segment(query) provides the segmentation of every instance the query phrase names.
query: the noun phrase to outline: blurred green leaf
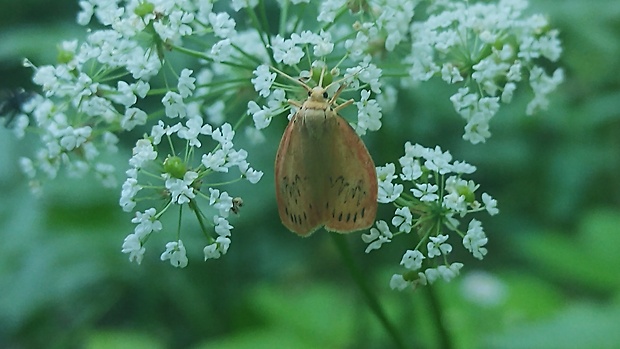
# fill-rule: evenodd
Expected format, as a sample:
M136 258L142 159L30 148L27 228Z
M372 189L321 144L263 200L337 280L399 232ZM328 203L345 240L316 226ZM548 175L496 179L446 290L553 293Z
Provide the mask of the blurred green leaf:
M110 331L95 331L88 337L84 346L85 349L162 349L166 347L161 343L152 335L145 333L109 330Z
M620 212L616 211L603 210L589 212L583 219L578 232L574 237L567 233L539 231L517 239L518 251L547 276L555 280L592 289L601 292L612 293L620 287L620 280L617 269L609 267L620 264L620 254L617 253L617 249L620 244Z
M605 306L589 303L580 303L567 306L564 310L559 312L551 319L534 323L529 325L519 326L500 335L491 336L486 343L486 348L520 349L532 348L543 349L612 349L617 348L620 341L620 332L617 327L620 322L620 306Z

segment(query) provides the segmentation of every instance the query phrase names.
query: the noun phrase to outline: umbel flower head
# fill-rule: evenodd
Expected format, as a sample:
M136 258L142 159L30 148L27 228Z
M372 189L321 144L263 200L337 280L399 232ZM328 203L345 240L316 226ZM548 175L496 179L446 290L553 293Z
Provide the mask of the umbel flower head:
M305 81L318 82L318 74L325 69L324 83L341 80L343 98L355 100L342 114L360 136L380 130L388 111L396 107L398 82L408 86L436 77L455 87L449 102L466 121L463 139L479 144L491 136L489 122L511 100L519 85L528 84L534 96L526 110L528 114L547 107L548 96L562 79L562 71L547 72L543 67L559 59L561 49L557 33L541 15L524 16L525 0L500 0L496 2L438 1L425 7L426 13L418 13L418 0L319 1L295 0L274 2L281 10L277 21L262 15L266 1L250 0L216 1L152 0L103 1L81 0L77 22L82 25L96 24L97 28L88 31L84 41L71 40L59 44L58 64L37 66L27 61L42 92L25 102L12 128L20 138L32 131L41 144L32 156L19 161L33 188L40 188L44 178L53 179L62 169L75 177L91 172L107 186L118 187L117 175L124 173L118 204L133 215L134 231L123 240L122 251L138 264L143 260L150 234L172 234L159 257L177 267L187 266L193 246L184 243L185 227L164 226L163 215L192 215L206 242L200 246L205 259L219 258L229 250L234 222L229 212L238 213L242 200L231 194L237 181L259 182L263 173L249 165L255 153L265 148L257 145L268 140L263 134L275 118L284 118L296 112L287 100L304 100L299 85L277 76L276 69ZM402 235L412 241L401 262L406 271L393 277L392 286L397 289L456 276L463 264L447 261L456 239L477 259L485 257L487 240L481 222L469 215L481 211L497 214L496 201L484 193L478 195L478 185L464 177L476 169L464 162L453 161L449 151L407 144L397 172L394 163L378 167L379 202L396 206L393 218L380 220L363 238L368 244L367 253ZM134 145L126 168L117 169L106 155L124 151L118 145L120 139ZM467 229L458 226L467 218Z
M368 244L367 253L380 248L383 244L391 242L400 234L406 245L412 246L404 254L400 263L407 270L401 274L395 274L390 281L391 288L401 290L410 285L425 285L441 278L448 281L458 275L463 264L459 262L449 262L449 256L453 248L451 242L447 240L452 237L460 240L462 245L476 258L481 259L487 254L486 244L488 240L479 221L475 218L470 220L466 231L459 228L461 221L471 214L484 211L491 215L499 213L496 200L486 193L482 193L478 200L476 192L479 187L475 182L462 178L476 170L475 166L459 161L453 161L451 153L442 151L440 147L428 148L407 142L405 146L405 154L399 160L400 172L396 173L396 166L391 163L377 168L379 183L379 201L385 203L393 203L396 207L391 223L392 227L383 220L379 220L369 233L362 235L362 240Z
M549 76L539 64L542 60L557 61L562 51L557 30L550 29L547 19L540 15L525 17L522 12L527 6L526 0L501 0L496 3L442 2L437 5L443 9L422 22L416 22L411 25L411 53L406 59L410 63L409 74L414 81L425 81L437 76L448 84L461 86L450 99L456 111L467 122L463 138L475 144L483 142L490 137L489 122L497 113L501 103L510 103L519 82L527 79L534 96L527 107L527 114L532 114L548 106L548 96L563 79L563 70L557 69Z

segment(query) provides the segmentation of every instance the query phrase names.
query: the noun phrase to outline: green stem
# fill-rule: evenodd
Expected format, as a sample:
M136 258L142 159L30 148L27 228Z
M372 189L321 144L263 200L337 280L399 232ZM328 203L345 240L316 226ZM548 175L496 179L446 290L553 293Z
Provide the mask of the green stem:
M453 344L450 339L450 335L445 325L441 309L441 305L433 287L430 285L426 285L428 286L423 287L425 295L429 302L431 309L431 315L434 322L434 327L437 331L438 339L439 343L438 348L450 349L454 348Z
M286 24L286 20L288 19L288 12L290 4L290 0L285 0L282 5L281 8L280 19L279 17L278 34L283 37L284 37L284 33Z
M172 45L171 49L188 55L195 58L207 60L212 62L213 60L212 58L202 52L190 49L185 47ZM233 63L234 62L224 61L218 63L251 71L254 70L254 67L246 65Z
M346 240L344 236L336 233L330 233L336 246L342 257L350 273L363 295L368 306L377 318L383 327L392 339L396 347L402 349L406 348L405 343L394 325L388 318L385 312L381 306L377 297L368 284L362 272L355 262Z

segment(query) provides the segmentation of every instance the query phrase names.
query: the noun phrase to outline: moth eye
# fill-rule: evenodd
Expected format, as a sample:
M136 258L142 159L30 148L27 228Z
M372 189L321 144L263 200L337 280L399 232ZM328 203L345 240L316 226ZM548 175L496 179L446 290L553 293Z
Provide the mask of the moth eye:
M312 93L311 91L308 91L308 95L309 97L313 94Z
M326 92L323 93L323 98L327 99L328 97L328 93Z

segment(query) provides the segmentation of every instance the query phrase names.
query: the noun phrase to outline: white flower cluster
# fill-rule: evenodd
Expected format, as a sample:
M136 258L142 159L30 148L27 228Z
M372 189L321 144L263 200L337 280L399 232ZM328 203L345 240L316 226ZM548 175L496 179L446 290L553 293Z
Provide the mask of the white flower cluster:
M212 4L205 2L198 4L185 1L128 1L122 5L116 1L85 0L79 2L81 10L77 18L78 24L87 25L94 16L106 28L90 31L84 42L80 43L76 40L64 42L59 46L59 64L36 67L26 60L26 65L35 68L33 81L42 88L43 95L32 99L23 108L33 122L19 124L20 128L36 127L43 145L34 158L21 160L25 171L35 184L39 172L53 179L63 164L69 170L71 175L81 175L90 170L95 172L108 186L117 186L113 176L114 166L100 161L102 153L116 151L117 131L130 131L147 123L149 113L137 105L151 92L150 79L161 72L163 43L169 45L180 43L182 38L194 34L197 25L204 31L203 23L210 23L214 32L219 35L232 35L234 31L234 21L221 19L219 14L212 13ZM185 116L187 109L182 99L190 96L193 88L193 81L187 81L190 70L185 70L179 78L179 90L166 95L163 100L168 115Z
M498 112L501 103L509 103L519 81L528 80L535 97L526 109L529 114L547 106L548 96L562 80L561 69L549 75L537 63L542 59L557 61L561 52L558 35L541 16L523 17L524 0L501 0L497 3L437 2L425 8L432 12L425 21L413 21L418 0L321 1L297 0L274 2L282 8L276 35L273 27L254 7L266 5L259 0L207 1L165 0L129 0L123 1L81 0L77 22L84 26L96 21L103 26L88 32L84 42L68 41L59 45L59 64L36 67L28 62L35 71L33 80L43 92L25 103L13 127L18 137L33 129L43 143L32 158L21 158L20 165L35 187L41 174L54 178L63 166L74 176L91 171L106 185L116 187L115 166L102 160L105 153L117 152L120 137L130 137L134 146L119 202L124 211L135 212L135 231L127 236L122 248L131 261L142 262L149 234L163 230L161 217L175 207L187 207L194 215L208 241L203 250L205 259L218 258L227 252L231 242L230 210L236 213L235 198L213 184L215 175L257 183L263 174L250 166L248 152L233 143L233 137L242 125L248 141L266 140L262 133L275 117L295 114L297 105L307 97L294 94L302 90L292 79L315 87L321 74L329 96L342 89L337 105L350 98L354 102L342 112L360 136L381 129L383 114L395 103L397 91L388 75L421 82L438 75L449 84L460 84L451 101L458 113L467 120L464 138L476 144L489 138L489 120ZM380 180L378 201L398 206L391 222L381 221L362 238L368 243L367 253L391 241L397 235L417 231L422 241L403 258L403 266L416 275L403 274L396 288L414 282L431 282L440 277L448 279L457 274L461 263L446 264L445 259L452 249L442 228L459 233L465 246L477 259L486 255L486 238L479 221L471 219L466 233L458 229L459 219L470 213L483 210L496 214L495 201L485 193L476 201L476 184L461 177L476 170L473 166L456 161L445 151L407 144L398 174L393 163L376 169ZM160 257L181 268L189 262L179 230ZM318 21L306 21L309 6L318 7ZM424 269L425 264L444 258L444 265ZM400 53L412 47L407 58ZM311 22L312 30L303 27Z
M370 14L369 18L373 21L355 22L356 35L355 38L346 40L345 45L350 54L355 57L360 57L377 50L373 46L380 42L387 51L394 51L395 47L404 40L408 39L409 26L414 16L414 10L418 1L404 0L374 0L359 2L340 0L322 1L318 18L319 21L330 23L333 22L336 16L346 7L354 13L364 12Z
M400 263L408 271L393 276L390 284L392 288L401 290L410 285L424 285L435 281L440 278L449 281L457 275L464 264L457 262L449 263L446 258L452 250L452 245L447 242L450 232L456 233L462 241L463 246L476 258L481 259L488 253L485 247L487 240L480 221L471 218L466 233L459 229L459 220L474 212L485 211L492 216L498 213L496 200L486 193L481 194L482 203L476 199L476 190L480 187L471 180L462 179L462 175L473 173L477 168L467 163L453 160L450 153L442 151L439 147L429 148L407 142L405 146L405 155L399 159L400 172L396 174L396 166L391 163L377 168L379 184L379 201L385 203L393 202L397 207L391 222L394 232L387 222L379 220L369 233L362 235L363 241L367 243L366 253L378 249L385 243L391 242L395 236L402 234L409 235L413 230L419 238L415 240L414 248L406 251Z
M148 186L149 193L144 193L145 197L154 196L153 193L166 193L164 207L159 213L153 207L143 213L137 212L133 222L138 224L132 234L127 235L121 252L128 253L130 259L140 263L145 252L144 244L152 231L161 231L162 225L157 219L173 205L186 205L200 217L201 229L207 230L204 224L208 220L218 237L214 239L204 230L210 242L204 249L205 260L219 257L228 251L232 226L227 219L233 207L233 199L227 192L208 187L209 196L201 191L205 186L204 181L209 174L216 172L228 173L230 168L236 167L250 183L257 183L264 173L254 170L247 161L247 153L244 149L238 150L233 149L233 138L235 133L227 123L214 130L209 124L204 124L199 115L187 119L185 125L180 122L168 127L161 120L152 129L150 137L138 140L129 161L131 167L127 172L127 178L123 185L119 203L124 210L130 212L136 207L137 201L144 201L136 196ZM189 154L195 153L203 144L198 140L198 136L209 136L216 144L213 151L203 154L200 163L194 170L190 169L190 158L183 159L175 156L169 156L165 159L160 158L156 148L166 136L169 140L174 136L188 141L188 148L184 153ZM166 244L166 250L161 256L161 260L170 260L171 264L177 267L185 267L188 261L182 239ZM204 198L214 213L208 216L197 204L199 198ZM144 173L146 182L141 184L138 175ZM161 182L158 186L154 179L158 177ZM146 229L147 224L154 229Z
M547 107L549 94L563 81L563 71L559 68L549 75L536 63L543 58L553 62L558 60L562 51L557 30L549 29L549 22L541 15L523 17L523 11L527 6L526 0L502 0L494 3L444 2L445 8L422 22L416 22L411 25L412 46L410 55L407 59L410 64L409 75L415 81L424 81L439 75L447 84L463 85L450 99L455 109L467 122L463 138L474 144L483 142L490 137L489 122L498 111L501 103L510 103L519 82L527 78L535 98L527 106L527 114L533 114L539 109Z

